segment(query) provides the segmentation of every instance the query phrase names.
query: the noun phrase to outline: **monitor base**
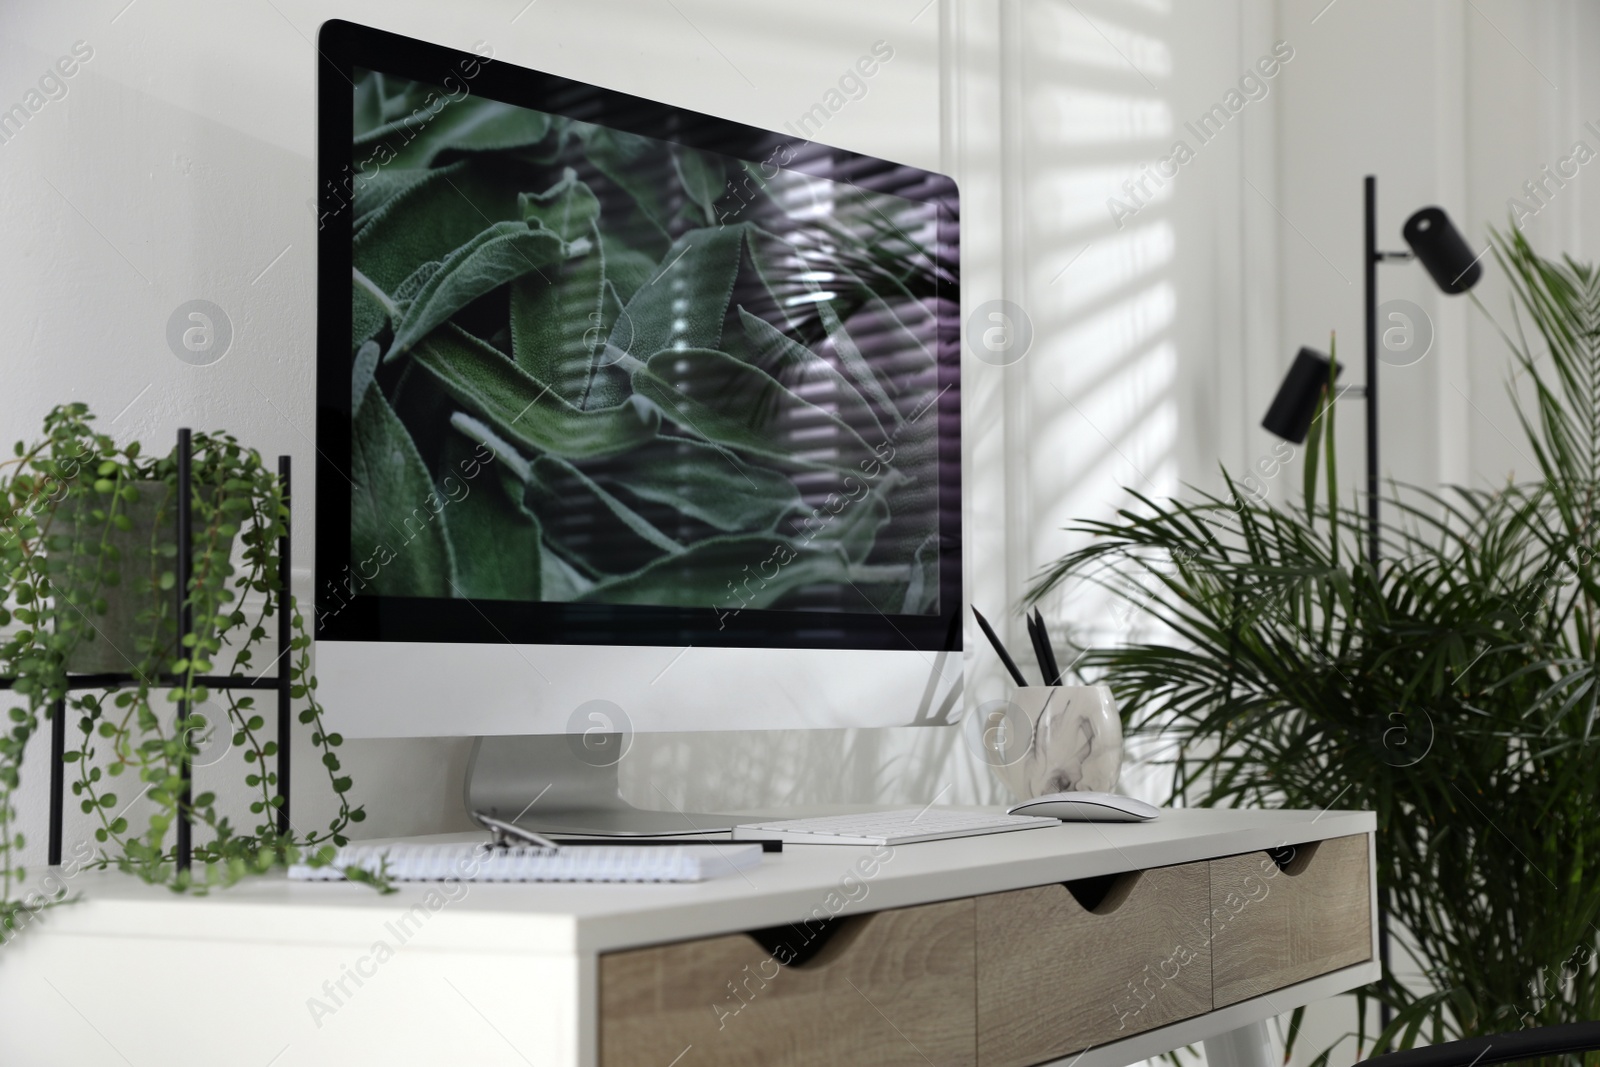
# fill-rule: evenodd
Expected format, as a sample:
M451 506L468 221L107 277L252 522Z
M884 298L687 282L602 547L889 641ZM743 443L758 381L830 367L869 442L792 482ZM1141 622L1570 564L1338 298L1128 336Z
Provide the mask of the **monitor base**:
M612 837L663 837L727 832L740 820L732 815L639 809L620 796L618 768L629 740L624 734L584 734L486 737L476 739L466 775L465 800L468 812L479 811L541 833Z
M627 805L624 810L589 810L530 812L517 821L518 825L542 834L563 836L635 838L680 836L691 839L698 834L726 834L738 820L726 815L689 812L665 812L641 809Z

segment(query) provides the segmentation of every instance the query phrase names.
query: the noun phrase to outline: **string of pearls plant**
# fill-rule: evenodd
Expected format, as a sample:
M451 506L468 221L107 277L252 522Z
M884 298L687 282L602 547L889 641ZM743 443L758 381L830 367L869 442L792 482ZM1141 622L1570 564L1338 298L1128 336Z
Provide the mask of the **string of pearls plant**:
M78 806L95 821L96 857L88 866L113 867L176 890L204 890L293 862L327 863L365 812L350 801L351 779L341 773L340 736L325 729L309 660L310 638L297 602L289 600L293 637L281 663L256 661L277 608L280 577L277 546L289 520L282 482L256 452L224 433L196 433L192 450L192 575L186 595L194 627L180 639L176 533L177 455L147 457L137 442L122 446L94 428L86 404L57 406L44 420L43 437L0 464L0 677L13 679L7 727L0 739L0 929L8 940L26 914L60 899L15 898L27 875L15 858L25 844L14 803L27 744L60 699L78 739L65 754ZM267 725L248 690L211 690L197 679L219 672L232 676L289 670L300 724L308 729L338 803L326 830L279 832L276 753L288 739L263 735ZM217 792L204 790L183 801L183 761L193 762L206 732L230 730L233 747L242 751L253 828L244 831L219 812ZM69 675L87 655L132 680L103 690L68 690ZM195 836L192 868L179 868L172 836L178 818L191 819ZM121 813L140 792L150 802L139 826ZM212 722L202 708L225 708Z

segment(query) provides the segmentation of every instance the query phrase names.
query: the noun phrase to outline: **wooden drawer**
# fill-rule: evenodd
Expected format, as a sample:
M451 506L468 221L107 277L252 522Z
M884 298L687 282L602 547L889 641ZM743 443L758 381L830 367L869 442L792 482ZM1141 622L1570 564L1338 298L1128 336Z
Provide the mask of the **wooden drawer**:
M779 963L794 956L741 934L602 955L599 962L601 1067L693 1067L710 1064L832 1065L841 1063L965 1065L974 1064L974 902L969 899L879 912L843 920L813 958L790 966ZM787 944L803 948L808 928L797 923Z
M978 1060L981 1067L1019 1067L1058 1057L1211 1010L1211 953L1204 933L1211 884L1206 862L1200 862L1072 883L1051 885L977 897Z
M1363 834L1290 847L1277 853L1257 852L1210 861L1213 995L1218 1008L1371 958L1371 914L1368 835Z

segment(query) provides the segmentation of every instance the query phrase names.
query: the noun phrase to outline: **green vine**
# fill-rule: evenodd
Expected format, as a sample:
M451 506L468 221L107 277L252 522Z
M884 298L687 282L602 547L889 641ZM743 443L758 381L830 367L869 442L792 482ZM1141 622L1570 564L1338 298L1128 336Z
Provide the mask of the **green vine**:
M24 845L13 801L27 744L61 700L80 737L64 756L77 774L70 787L83 813L95 816L96 855L88 866L114 867L180 891L229 885L248 875L295 862L327 863L365 812L350 802L351 779L341 774L340 735L326 730L309 659L311 640L296 600L288 601L292 638L280 661L255 662L279 606L279 538L286 535L288 516L283 484L257 453L226 434L196 433L192 440L191 501L192 572L181 606L177 586L177 454L146 458L137 442L122 446L93 428L86 404L59 405L45 418L43 440L15 446L14 457L0 463L0 678L14 679L8 728L0 740L0 932L8 936L39 904L14 898L28 874L14 859ZM289 670L300 725L308 727L339 807L325 830L279 832L276 756L285 739L269 736L249 690L211 690L202 679L215 674L254 677ZM243 755L254 827L246 833L219 812L215 791L182 798L184 763L194 764L204 737L224 728ZM112 669L134 680L97 691L67 688L83 653L116 661ZM178 867L173 833L179 818L190 819L195 837L192 869ZM154 805L143 826L132 825L123 813L141 795ZM191 612L192 630L180 638L182 607ZM211 716L204 710L215 697L225 709Z

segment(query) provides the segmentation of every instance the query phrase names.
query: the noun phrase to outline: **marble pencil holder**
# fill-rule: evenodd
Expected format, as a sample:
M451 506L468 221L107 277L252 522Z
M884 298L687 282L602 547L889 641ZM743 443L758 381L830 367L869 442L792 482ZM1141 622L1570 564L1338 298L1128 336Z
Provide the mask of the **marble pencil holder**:
M1087 686L1031 686L1014 689L1008 707L991 711L991 728L1013 733L1007 759L998 761L995 768L1020 801L1047 794L1069 791L1115 792L1123 754L1121 723L1115 700L1109 685ZM1024 745L1014 744L1024 732L1028 742Z

